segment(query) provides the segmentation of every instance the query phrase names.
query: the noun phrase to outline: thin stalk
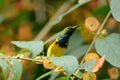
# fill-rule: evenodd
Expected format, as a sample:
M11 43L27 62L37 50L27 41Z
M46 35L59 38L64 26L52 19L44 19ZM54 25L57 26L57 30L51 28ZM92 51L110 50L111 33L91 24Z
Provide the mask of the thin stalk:
M109 11L103 22L100 27L93 39L93 40L90 45L83 58L80 64L82 64L83 63L86 56L93 46L95 42L98 37L98 36L102 30L109 17L111 13L111 11Z
M21 57L17 57L17 59L30 61L42 63L43 60L37 60L29 58Z
M58 9L54 15L48 22L44 27L37 35L33 40L42 40L47 34L54 26L55 25L61 21L63 17L70 13L79 7L91 1L92 0L84 0L80 2L82 3L77 4L71 8L70 7L72 3L73 5L74 0L69 1L71 0L69 0L66 2Z
M55 71L53 70L50 71L42 75L35 80L40 80L44 78L49 75L50 75Z
M22 57L17 57L17 59L25 60L30 61L34 61L34 59Z
M107 15L101 25L99 29L94 37L92 42L91 43L84 56L80 63L81 65L84 61L86 56L93 46L95 42L98 37L98 36L102 30L110 15L111 15L111 11L109 11ZM77 69L74 74L75 75L79 72L79 69ZM74 80L75 76L73 76L74 77L70 80Z
M33 40L42 40L47 34L54 26L54 25L50 23L53 23L55 20L56 22L57 17L61 14L65 12L66 12L66 9L67 11L70 7L72 3L73 5L74 1L72 1L68 0L68 1L61 5L60 7L52 17L43 28L37 35Z

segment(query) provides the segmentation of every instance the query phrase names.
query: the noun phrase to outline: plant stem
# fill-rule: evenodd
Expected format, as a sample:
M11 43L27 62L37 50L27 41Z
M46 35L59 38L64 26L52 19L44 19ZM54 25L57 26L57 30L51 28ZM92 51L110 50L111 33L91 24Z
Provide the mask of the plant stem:
M29 58L21 57L17 57L17 59L25 60L30 61L37 62L41 63L40 62L42 63L42 61Z
M90 1L92 0L86 0L80 1L82 2L76 5L71 8L70 7L72 3L73 5L74 1L75 0L69 0L63 4L56 12L53 16L44 27L33 40L42 40L52 28L53 26L54 28L54 24L55 25L61 21L64 16L70 13L79 7L89 2Z
M93 39L93 40L90 45L83 58L80 64L82 64L83 63L86 56L93 46L95 42L98 37L98 36L102 30L109 17L111 13L111 11L109 11L103 22L100 27Z
M72 3L73 4L75 2L70 0L66 2L60 6L60 7L52 17L43 28L37 35L33 40L42 40L47 34L54 26L54 25L50 23L52 23L56 20L59 15L65 12L66 12L66 9L67 11L70 7Z
M60 36L60 35L62 31L61 31L57 33L50 38L44 42L44 46L45 45L49 42L54 40L55 39L59 36Z
M53 70L50 71L42 75L35 80L40 80L53 73L55 71Z
M25 60L30 61L34 61L34 59L22 57L17 57L17 59Z
M92 42L91 43L84 56L80 63L81 65L83 63L86 56L93 46L95 42L98 37L98 36L103 28L108 19L111 14L111 11L109 11L107 15L101 25L99 29L94 37ZM75 76L79 71L79 69L77 69L74 74ZM74 80L75 77L73 76L72 80Z

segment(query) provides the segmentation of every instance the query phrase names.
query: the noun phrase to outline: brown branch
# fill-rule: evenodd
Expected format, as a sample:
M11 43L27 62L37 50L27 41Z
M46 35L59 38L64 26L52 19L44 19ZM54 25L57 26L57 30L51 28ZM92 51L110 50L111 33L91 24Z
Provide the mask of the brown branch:
M110 15L111 15L111 11L109 11L107 15L101 25L99 29L93 39L93 40L90 45L83 58L84 59L82 59L80 64L82 64L84 61L86 56L93 46L95 42L98 37L98 36L102 30ZM79 72L79 69L77 69L74 74L75 75ZM72 79L73 80L74 80L75 76L74 75Z
M50 24L54 21L55 21L58 16L62 13L69 9L71 4L75 1L71 0L69 1L64 3L56 12L53 16L43 28L33 40L42 40L47 34L51 29L52 28L54 24Z

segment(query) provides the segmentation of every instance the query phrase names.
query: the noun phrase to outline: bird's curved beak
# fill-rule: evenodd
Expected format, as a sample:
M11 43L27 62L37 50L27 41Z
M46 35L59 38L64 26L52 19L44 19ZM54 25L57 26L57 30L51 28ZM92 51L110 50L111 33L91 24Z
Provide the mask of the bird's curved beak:
M72 29L74 29L74 30L80 27L82 25L75 25L77 26L73 26Z
M78 30L83 26L81 25L77 25L72 27L75 31L77 28Z

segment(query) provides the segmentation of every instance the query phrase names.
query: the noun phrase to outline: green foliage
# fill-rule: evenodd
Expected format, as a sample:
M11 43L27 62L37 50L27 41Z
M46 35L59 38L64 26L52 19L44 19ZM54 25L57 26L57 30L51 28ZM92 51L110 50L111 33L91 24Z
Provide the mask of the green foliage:
M57 80L69 80L69 77L60 77L62 78L58 78Z
M5 19L6 18L2 15L0 15L0 25Z
M14 57L7 57L6 55L6 57L2 55L0 58L0 66L2 70L4 77L5 80L11 80L9 79L14 80L20 80L22 73L22 64L18 61L19 60Z
M120 1L120 0L111 0L110 5L110 9L111 7L112 14L115 19L120 22L120 3L119 5Z
M12 80L20 80L22 73L22 64L18 61L19 60L15 58L11 58L11 60L13 63L13 65L14 77Z
M0 11L4 6L4 0L0 0Z
M41 41L25 41L27 42L23 41L12 41L12 43L21 48L25 48L30 50L32 53L32 58L36 57L39 53L43 51L43 47L44 43Z
M5 51L4 50L0 50L1 55L2 54L5 54Z
M23 49L19 51L18 54L28 53L32 52L31 51L27 49Z
M120 68L120 62L119 64L120 58L119 59L120 53L120 34L118 34L114 33L106 37L101 39L97 39L95 43L95 46L97 51L101 56L105 56L105 59L111 64L115 66Z
M30 20L31 16L32 18L32 13L29 12L31 11L22 10L19 14L17 18L18 22L20 22L24 20Z
M88 72L91 72L93 68L96 61L97 60L93 59L88 62L86 62L84 63L79 65L79 69L83 69Z
M11 37L10 40L18 37L19 35L20 26L21 22L28 22L28 25L31 20L32 22L29 27L33 27L32 28L28 28L31 30L30 33L31 36L36 36L31 32L33 31L34 33L34 28L32 31L31 29L33 28L36 23L34 23L36 19L35 18L35 17L39 16L35 14L38 12L39 14L39 7L43 7L38 5L34 6L33 5L31 0L25 3L26 4L18 2L20 1L15 1L11 0L7 2L4 0L0 0L0 12L4 14L4 16L2 15L0 15L0 33L6 32ZM47 3L47 1L44 2L49 6L50 6L50 12L48 9L47 13L48 19L46 20L51 20L53 19L50 19L51 15L55 16L56 18L56 14L57 14L57 18L51 22L50 22L49 26L53 26L60 22L66 16L68 19L64 19L66 20L61 23L64 25L59 24L58 26L69 25L69 20L68 21L69 18L65 15L67 15L73 11L76 10L76 11L71 14L74 16L70 16L70 18L72 19L77 18L75 19L79 21L74 21L71 23L70 24L78 24L82 23L82 18L86 18L88 16L97 16L99 20L100 19L103 19L103 16L106 16L111 7L111 11L114 18L118 21L120 21L120 9L119 0L111 0L110 4L110 8L108 3L104 3L107 4L104 6L100 4L96 3L100 1L96 1L94 2L97 4L94 5L91 3L87 5L87 8L88 9L84 10L86 7L84 7L80 13L81 14L78 13L76 9L85 4L91 1L89 0L80 0L82 1L77 0L80 1L72 7L66 11L58 15L59 11L55 14L54 13L55 9L53 5L52 6ZM77 68L81 69L80 70L79 72L75 74L77 76L81 78L84 72L85 71L82 72L83 69L88 72L91 72L96 61L95 59L92 60L88 62L83 63L79 65L78 64L78 60L76 59L82 57L85 52L86 54L86 51L91 52L90 51L93 46L89 49L88 49L89 45L84 43L85 41L80 34L80 33L77 29L72 36L71 36L69 41L69 45L66 51L65 50L65 55L67 55L68 56L54 57L49 57L52 61L55 64L64 68L67 74L67 76L59 78L59 79L56 80L69 80L70 75L74 73ZM120 68L120 62L119 64L120 57L119 59L120 53L120 35L115 33L110 35L109 36L104 38L98 39L95 42L95 46L96 50L101 56L105 56L105 59L112 65ZM2 71L4 79L5 80L20 80L22 73L22 65L19 60L19 59L15 57L7 56L5 54L1 54L0 57L0 67ZM42 52L43 50L44 45L53 40L61 34L61 32L59 32L49 39L44 42L40 41L13 41L12 43L21 48L23 48L22 50L18 51L18 54L26 53L27 52L32 52L32 58L35 58L38 54ZM44 78L49 75L53 74L54 70L52 70L44 75L43 73L43 70L41 70L41 73L43 76L38 77L38 80ZM40 26L38 25L34 27L38 30L43 28L43 26ZM8 42L6 37L5 39L4 39L0 41L5 43ZM87 12L89 12L88 8L89 9L92 11L94 9L95 11L91 14ZM35 59L28 58L24 58L24 59L33 61ZM13 14L14 15L14 12L16 15L14 16L12 16L10 19L6 17L8 17ZM1 42L0 47L0 48L4 48L4 44L3 46ZM77 12L81 17L78 18L76 14ZM94 6L97 6L98 8L90 8ZM31 8L34 7L34 9L28 9L31 5ZM18 33L19 34L14 34L16 35L14 36L11 35L15 33ZM47 9L46 7L48 6L44 5L45 9ZM4 53L4 52L0 50L0 53ZM55 5L58 5L56 0ZM111 22L109 21L108 20L108 24L113 22ZM103 23L106 23L106 21L104 22L103 20ZM117 24L118 23L115 23L114 22L112 23ZM4 38L4 37L1 37L1 39ZM12 14L9 15L9 12L10 13ZM94 41L93 39L93 43L94 45ZM101 27L99 30L102 29ZM63 3L64 0L62 0ZM70 1L68 0L67 0L68 2ZM23 7L26 7L26 10L25 8ZM38 11L36 10L37 8L38 10ZM42 13L41 10L40 13ZM6 14L7 11L8 14ZM72 14L75 14L75 17L74 15ZM45 23L40 24L41 25ZM28 74L27 78L29 76ZM57 30L58 32L58 27ZM6 48L6 43L5 46ZM47 56L42 56L45 57ZM56 79L56 74L55 77ZM12 9L11 7L12 5ZM71 22L72 22L71 20L70 21Z
M78 62L76 57L72 56L62 56L60 57L49 57L55 65L60 66L64 68L67 74L67 76L69 76L75 71L78 66Z
M109 5L104 5L106 6L103 6L99 8L98 9L93 11L93 15L98 17L99 19L100 17L101 16L105 17L108 13L110 10L110 9Z
M80 78L84 77L83 76L84 70L79 70L79 72L75 75L78 76ZM78 66L78 68L79 68L79 67Z
M0 57L0 66L2 70L4 78L6 80L7 74L6 76L6 72L8 65L6 61L5 61L3 57Z

